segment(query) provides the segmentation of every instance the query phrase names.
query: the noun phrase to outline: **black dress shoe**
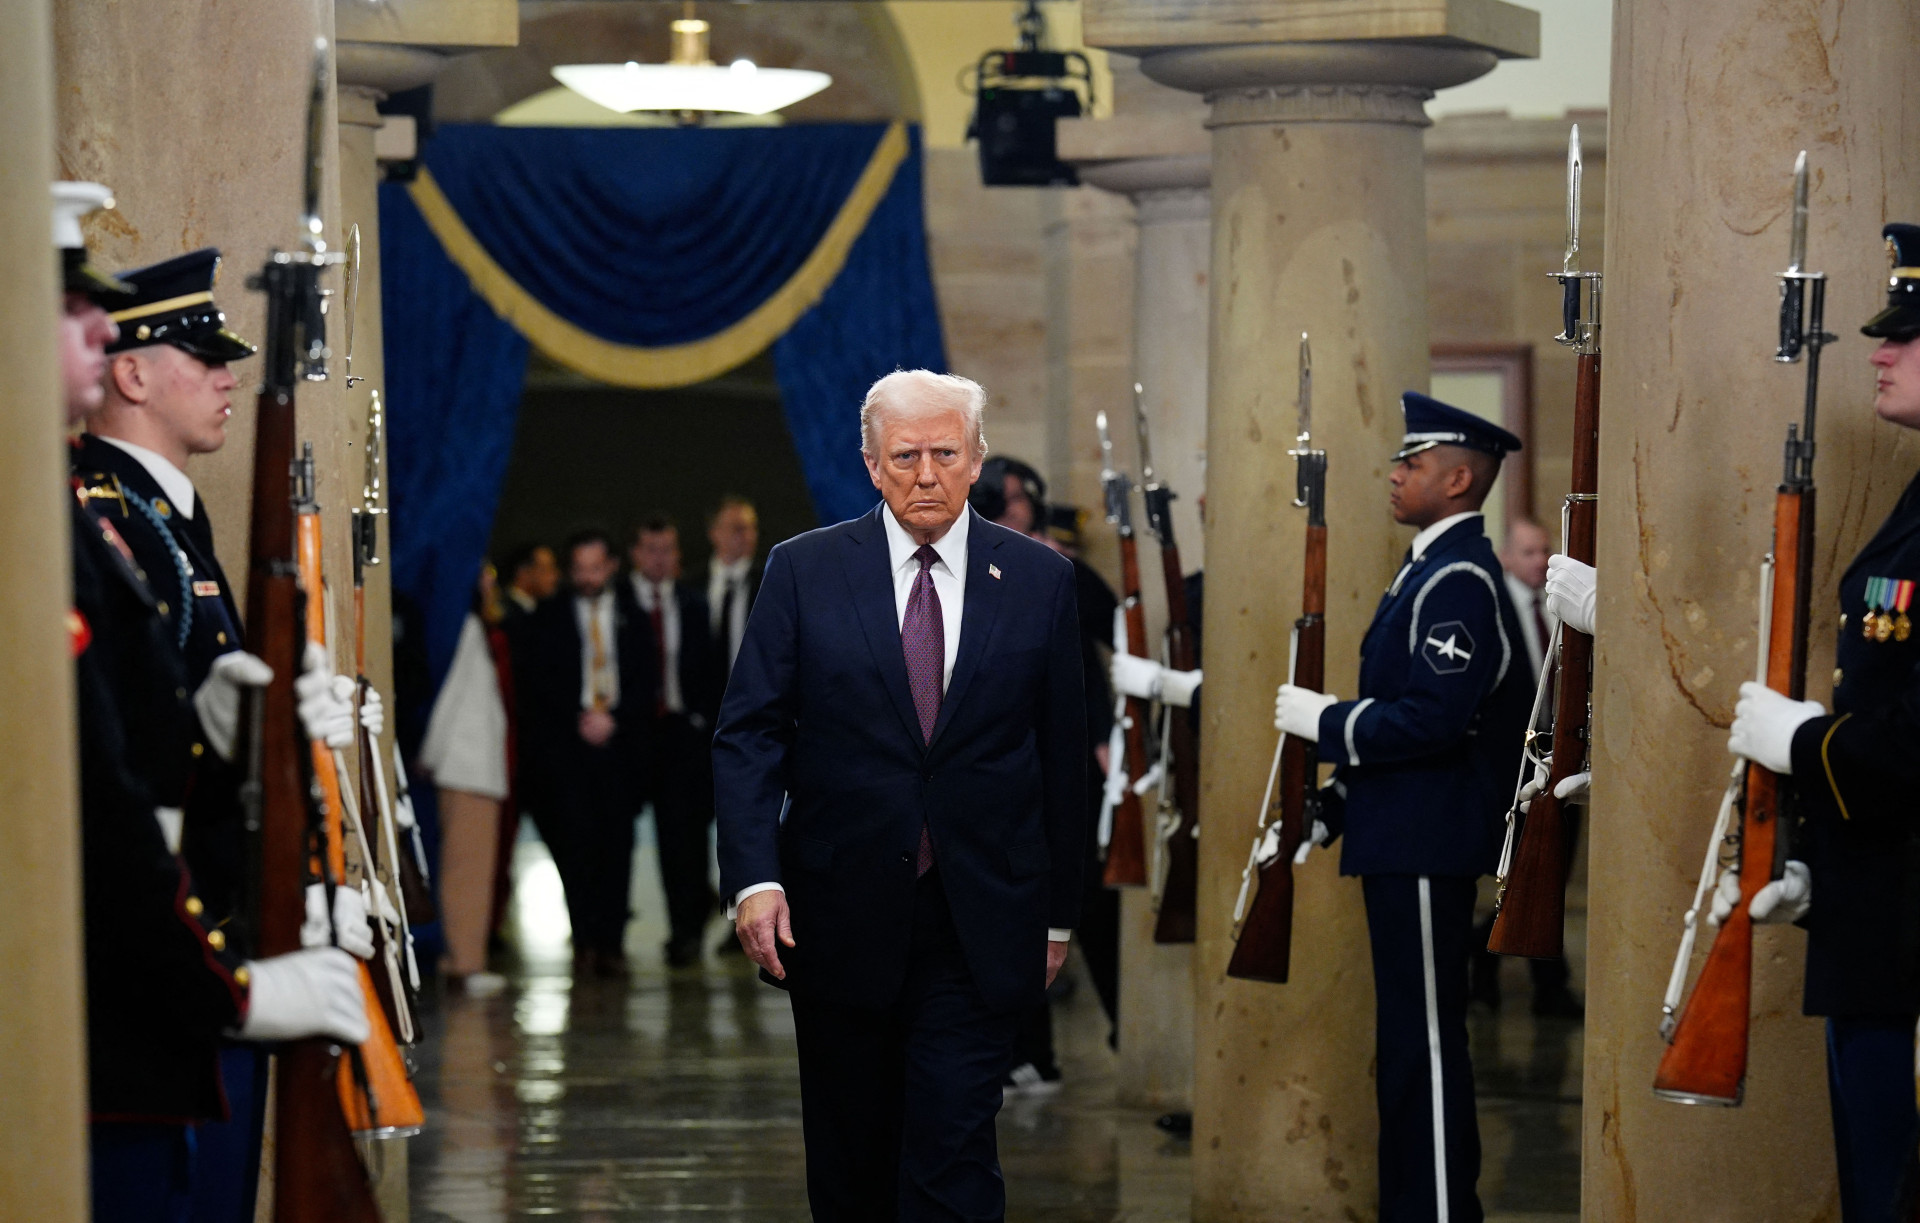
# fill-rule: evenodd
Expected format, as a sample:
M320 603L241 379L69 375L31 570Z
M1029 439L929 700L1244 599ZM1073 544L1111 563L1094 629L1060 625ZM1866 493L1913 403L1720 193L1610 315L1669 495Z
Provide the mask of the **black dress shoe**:
M669 941L665 946L665 958L669 967L677 969L691 967L699 964L702 958L700 940L696 937L684 938Z
M1481 1003L1496 1012L1501 1006L1501 990L1499 975L1501 957L1483 950L1473 952L1470 963L1470 980L1469 1003Z

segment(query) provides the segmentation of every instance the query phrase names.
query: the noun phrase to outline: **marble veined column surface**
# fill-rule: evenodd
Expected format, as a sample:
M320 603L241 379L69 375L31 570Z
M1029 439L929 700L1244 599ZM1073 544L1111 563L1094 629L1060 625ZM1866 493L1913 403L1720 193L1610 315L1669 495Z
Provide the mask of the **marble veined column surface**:
M1829 274L1825 325L1840 338L1824 352L1814 477L1819 489L1807 697L1830 700L1837 578L1920 464L1920 438L1874 418L1871 342L1857 328L1884 303L1888 265L1879 230L1886 221L1920 219L1920 93L1910 53L1920 42L1920 10L1902 0L1816 0L1788 7L1752 0L1690 5L1624 0L1615 8L1607 192L1605 364L1600 431L1599 598L1595 685L1585 1086L1583 1219L1839 1219L1820 1022L1800 1015L1806 935L1791 927L1761 927L1756 937L1750 1057L1744 1104L1732 1110L1675 1105L1652 1096L1662 994L1730 763L1725 746L1739 683L1754 676L1758 564L1768 548L1786 426L1800 417L1806 366L1776 364L1778 271L1786 268L1794 156L1807 149L1811 178L1808 268Z

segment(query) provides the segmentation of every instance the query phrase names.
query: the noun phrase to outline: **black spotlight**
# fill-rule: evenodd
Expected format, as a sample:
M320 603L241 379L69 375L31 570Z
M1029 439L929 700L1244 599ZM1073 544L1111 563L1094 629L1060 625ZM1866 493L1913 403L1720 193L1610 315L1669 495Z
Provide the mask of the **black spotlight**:
M1062 117L1079 117L1093 103L1089 60L1079 52L1040 51L1039 46L1045 23L1036 0L1030 0L1018 20L1022 49L988 51L976 65L976 108L967 136L978 141L984 185L1070 186L1079 184L1075 169L1058 159L1054 124Z

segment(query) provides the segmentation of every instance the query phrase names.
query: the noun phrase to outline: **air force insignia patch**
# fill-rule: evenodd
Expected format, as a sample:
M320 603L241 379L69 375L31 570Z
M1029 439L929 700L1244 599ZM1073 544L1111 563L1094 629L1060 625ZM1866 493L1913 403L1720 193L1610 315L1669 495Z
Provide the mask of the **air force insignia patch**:
M1421 647L1421 654L1435 673L1443 675L1455 674L1465 671L1471 663L1476 645L1465 625L1459 621L1449 621L1430 627Z

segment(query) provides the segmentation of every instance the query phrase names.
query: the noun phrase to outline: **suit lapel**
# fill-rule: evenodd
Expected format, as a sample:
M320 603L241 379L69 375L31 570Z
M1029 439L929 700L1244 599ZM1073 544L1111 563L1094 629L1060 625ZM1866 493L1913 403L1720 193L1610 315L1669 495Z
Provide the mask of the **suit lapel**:
M989 573L990 556L1002 541L997 532L990 531L984 519L976 517L969 526L968 560L960 643L953 674L944 695L932 742L937 743L941 734L954 718L955 712L986 651L999 613L1001 592L1004 582Z
M900 634L884 529L877 515L886 512L884 502L869 515L855 523L848 532L844 567L857 617L881 675L882 682L915 746L923 745L918 714L911 697Z

